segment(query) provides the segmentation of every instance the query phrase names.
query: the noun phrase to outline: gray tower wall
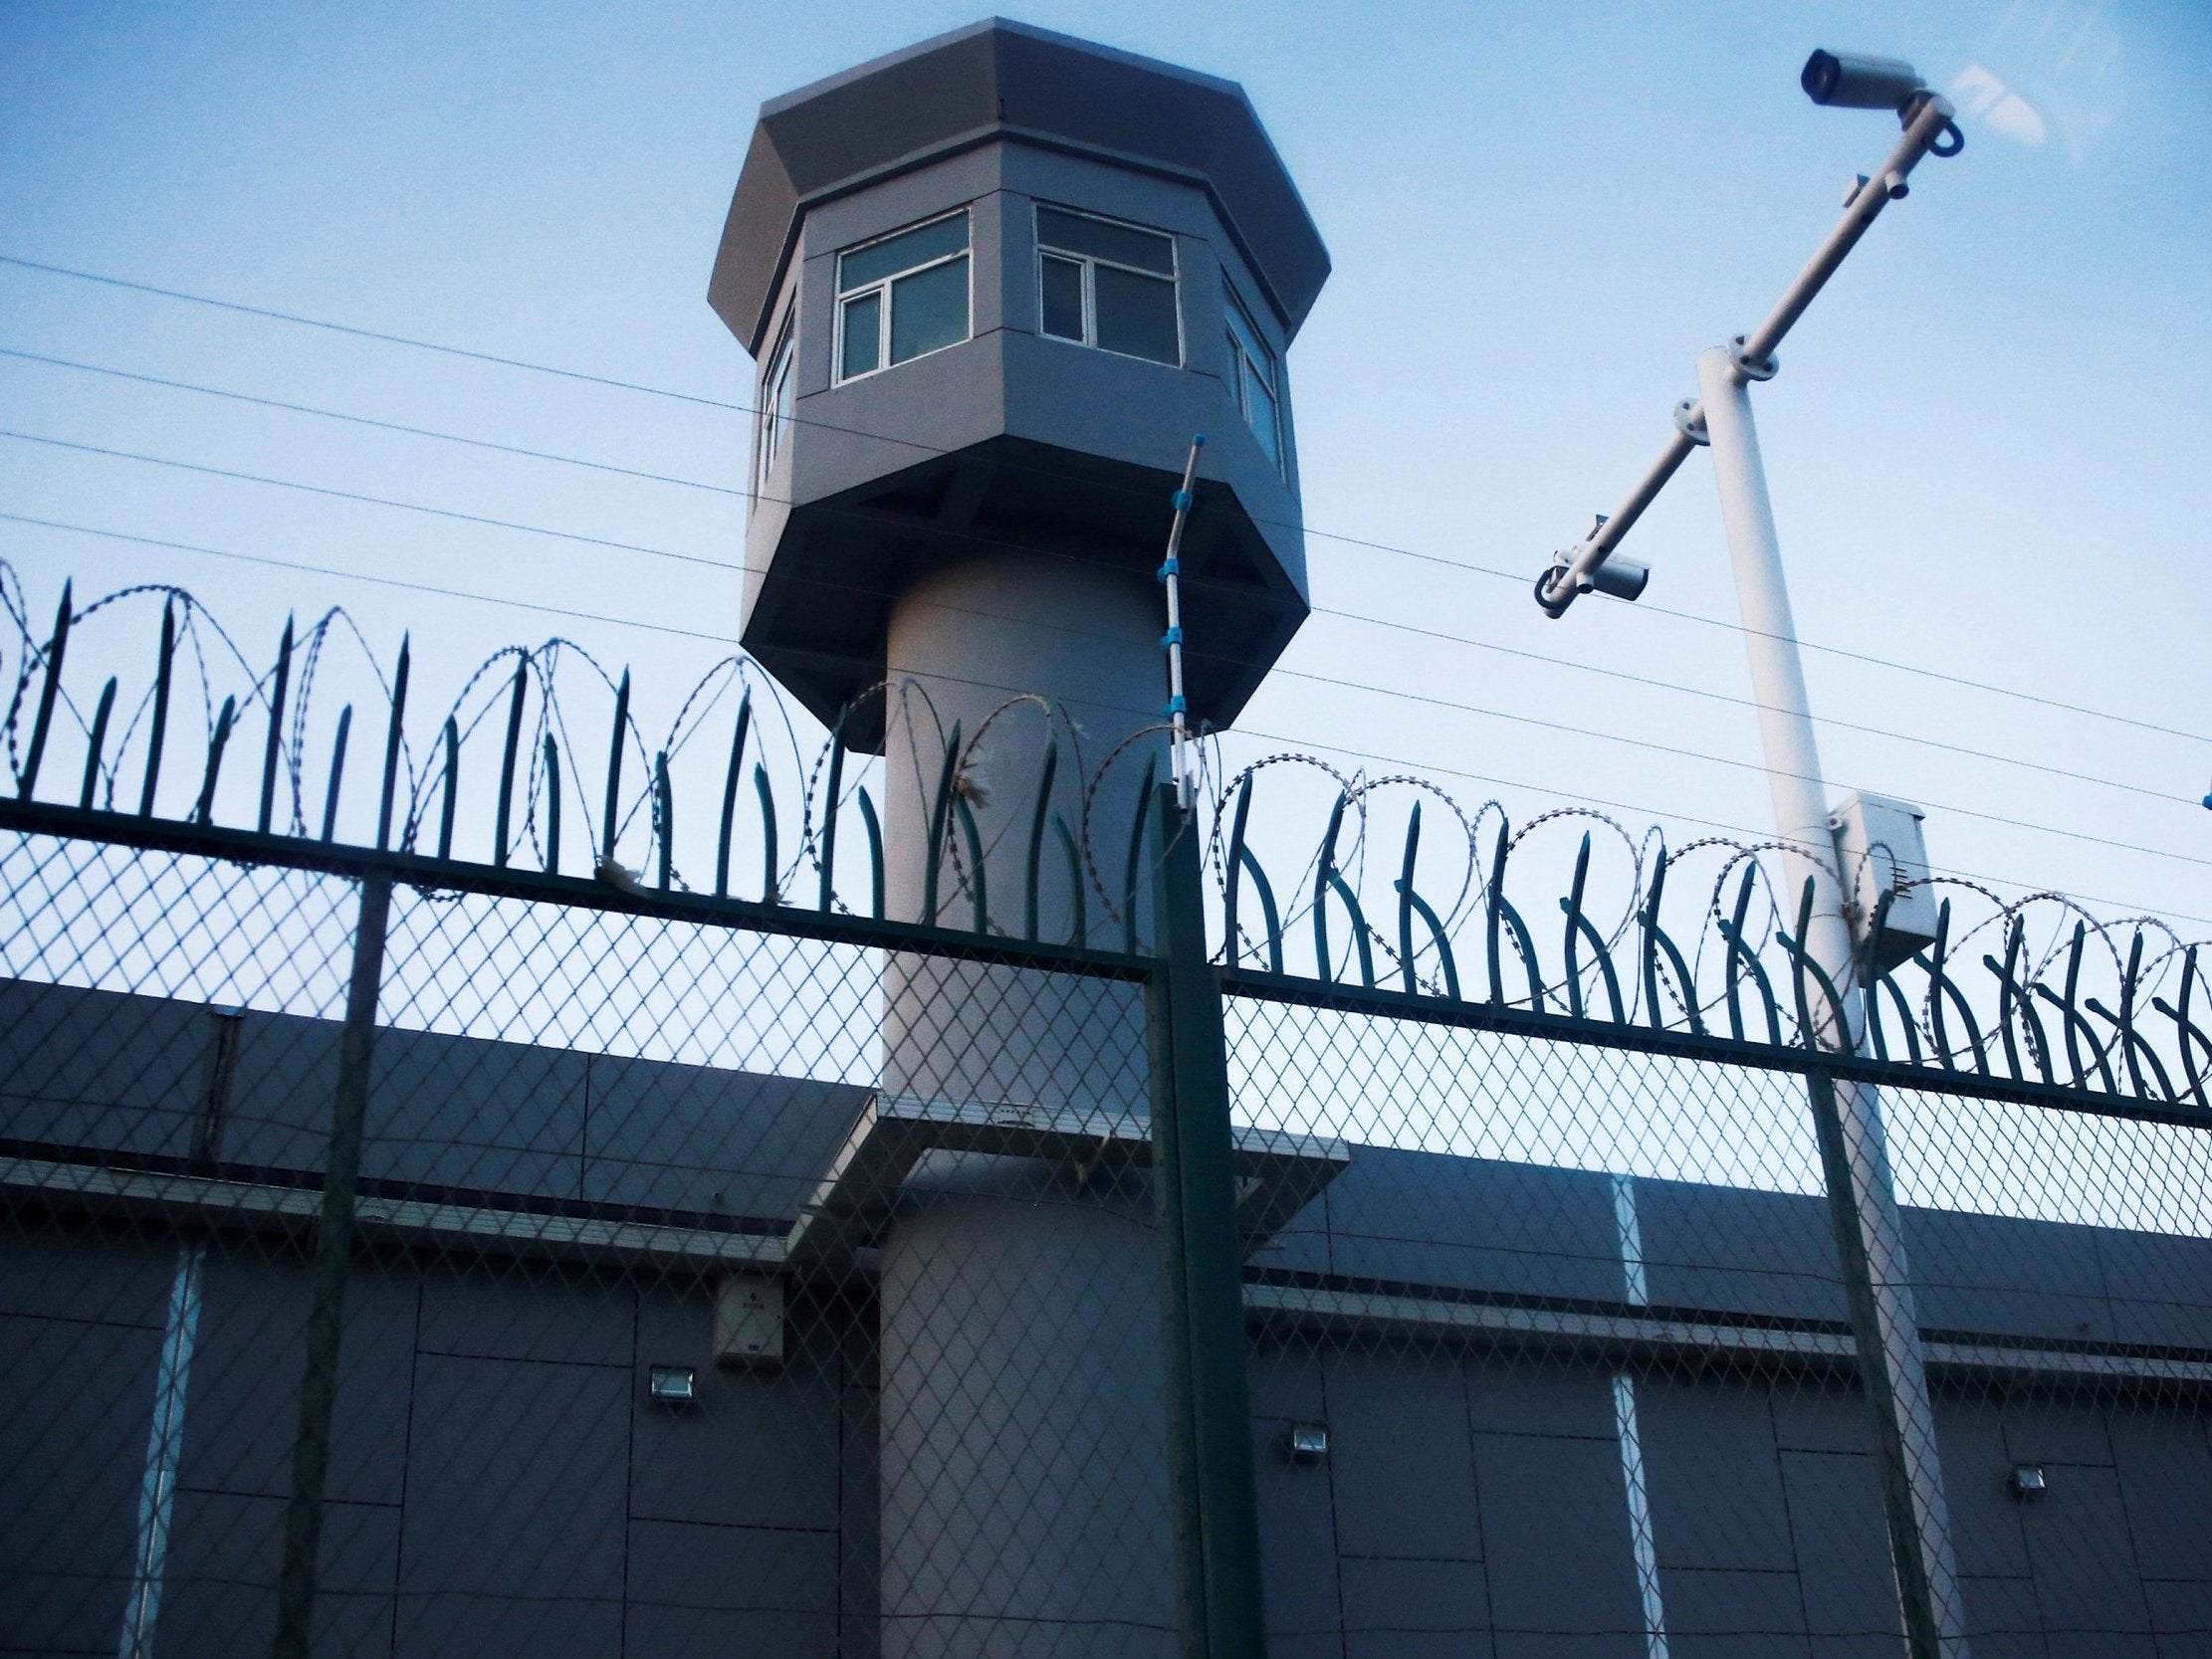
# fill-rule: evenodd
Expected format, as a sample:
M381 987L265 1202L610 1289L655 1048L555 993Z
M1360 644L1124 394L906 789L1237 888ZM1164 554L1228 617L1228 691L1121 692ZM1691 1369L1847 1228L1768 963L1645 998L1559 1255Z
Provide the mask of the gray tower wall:
M882 1606L886 1655L1171 1654L1177 1645L1161 1362L1158 1246L1148 1186L1137 1176L1084 1180L1063 1160L977 1156L933 1159L900 1202L884 1240L880 1289ZM1141 801L1143 766L1163 748L1145 693L1164 695L1158 588L1136 574L1037 550L984 553L924 576L901 597L890 626L886 771L887 902L895 916L921 913L932 808L952 727L975 745L969 779L992 917L1001 929L1020 929L1029 841L1046 744L1060 745L1051 809L1090 834L1099 869L1119 873ZM908 955L886 964L885 1090L1012 1109L1138 1115L1146 1111L1145 1018L1136 986ZM1081 879L1091 939L1119 938L1109 894L1071 870L1055 837L1040 864L1038 931L1048 939L1070 936ZM970 926L974 876L967 843L956 831L939 875L940 920ZM1121 759L1086 787L1116 748Z

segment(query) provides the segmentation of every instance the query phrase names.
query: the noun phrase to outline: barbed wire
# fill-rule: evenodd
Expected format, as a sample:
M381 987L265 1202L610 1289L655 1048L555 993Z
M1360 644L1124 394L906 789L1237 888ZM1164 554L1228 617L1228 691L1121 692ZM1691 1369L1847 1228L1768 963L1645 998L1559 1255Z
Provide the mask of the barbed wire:
M1724 1008L1734 1033L1747 975L1771 1032L1818 1041L1827 1015L1810 1013L1792 896L1777 879L1777 857L1807 857L1849 891L1860 873L1834 854L1772 839L1704 835L1670 851L1656 828L1637 835L1615 815L1585 804L1540 811L1516 827L1496 798L1469 808L1435 780L1402 770L1346 769L1307 749L1273 750L1231 771L1221 763L1218 733L1203 732L1194 750L1205 859L1211 867L1225 965L1262 951L1324 981L1396 979L1421 995L1465 994L1479 984L1511 1005L1606 1010L1610 1018L1664 1028L1715 1029ZM760 796L755 838L765 861L762 900L787 904L809 870L820 879L826 903L847 911L828 843L835 825L875 779L925 824L919 854L984 933L1016 938L1036 915L1041 834L1054 798L1076 805L1067 827L1085 907L1134 946L1149 890L1139 758L1157 777L1168 722L1118 720L1114 740L1092 759L1095 734L1070 707L1018 692L988 701L971 730L945 718L933 680L975 691L981 683L923 674L893 676L864 689L856 707L881 701L886 752L900 765L853 753L841 720L819 743L801 738L788 702L743 652L715 661L679 698L664 736L651 739L629 697L629 684L574 639L501 648L476 665L437 717L438 742L423 747L388 721L395 846L421 852L435 806L441 852L451 830L460 751L504 728L501 810L515 815L495 860L521 853L553 868L559 862L554 819L570 778L594 874L615 882L700 891L702 880L679 857L671 769L735 704L734 741L725 773L715 892L726 891L738 773L750 755ZM2174 1043L2166 1046L2189 1091L2203 1095L2212 1042L2192 1017L2212 939L2189 939L2154 915L2102 920L2078 899L2051 890L2006 899L1985 883L1957 875L1923 876L1895 884L1896 897L1941 893L1938 933L1906 958L1928 974L1897 1037L1940 1064L2019 1067L2018 1051L2047 1079L2120 1067L2134 1076L2142 1006L2171 1011ZM89 721L49 657L18 572L0 560L0 606L16 636L17 665L3 729L19 791L28 791L33 750L52 745L47 724L56 713L85 732L90 797L116 810L134 741L148 753L137 809L154 808L156 731L185 679L208 744L197 812L207 815L222 750L244 708L282 726L269 737L273 779L282 781L281 834L334 834L349 703L332 728L320 832L312 816L320 691L342 659L388 712L400 694L393 674L341 608L299 631L284 665L261 672L190 592L168 584L126 586L80 607L70 602L71 626L159 599L166 643L151 683ZM1504 871L1541 842L1556 867L1572 850L1573 891L1558 899L1567 928L1554 951L1537 943L1551 926L1513 906ZM1028 826L1026 916L987 905L983 873ZM1255 781L1269 771L1314 775L1324 786L1271 805L1263 822L1264 859L1245 837ZM1239 874L1294 873L1283 904L1255 933L1233 897ZM616 860L625 839L641 834L658 871L628 870ZM1450 814L1455 834L1420 843L1421 807ZM1394 874L1384 818L1409 796ZM1870 1024L1884 990L1905 1005L1894 979L1866 975ZM999 754L1003 724L1026 711L1039 724ZM118 704L124 715L111 751L101 752L95 734ZM795 809L799 832L786 855L775 820ZM1068 754L1064 785L1041 770L1046 752ZM1665 879L1686 865L1712 865L1709 883ZM585 783L609 781L605 809L589 811ZM608 731L605 767L594 769L594 727ZM1013 753L1036 775L999 775ZM901 817L901 846L913 856L916 828ZM27 709L41 704L28 747L22 736ZM1954 928L1952 903L1975 903Z

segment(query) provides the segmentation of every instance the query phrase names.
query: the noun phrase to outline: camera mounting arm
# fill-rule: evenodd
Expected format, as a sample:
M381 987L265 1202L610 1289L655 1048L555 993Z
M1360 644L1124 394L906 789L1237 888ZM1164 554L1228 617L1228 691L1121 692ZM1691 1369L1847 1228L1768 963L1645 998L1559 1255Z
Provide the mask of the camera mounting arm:
M1902 135L1874 176L1856 178L1847 194L1843 216L1762 322L1748 335L1738 336L1729 349L1737 385L1771 378L1777 368L1775 349L1888 202L1907 195L1910 172L1925 155L1954 156L1964 144L1950 104L1922 88L1906 66L1817 52L1807 66L1803 84L1818 103L1865 106L1848 96L1867 84L1855 75L1867 64L1902 74L1895 85ZM1643 590L1644 567L1607 569L1615 549L1693 450L1705 441L1702 402L1677 406L1674 435L1612 515L1599 518L1591 533L1577 545L1558 554L1534 584L1536 601L1549 617L1560 618L1578 595L1595 589L1633 600ZM1823 97L1816 85L1824 73L1828 87L1842 86L1847 97Z

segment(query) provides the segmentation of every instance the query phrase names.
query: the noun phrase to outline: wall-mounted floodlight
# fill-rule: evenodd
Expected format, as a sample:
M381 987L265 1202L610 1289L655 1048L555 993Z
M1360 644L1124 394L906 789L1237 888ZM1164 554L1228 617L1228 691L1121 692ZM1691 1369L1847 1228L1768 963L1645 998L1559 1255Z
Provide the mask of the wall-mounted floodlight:
M694 1367L653 1363L648 1370L648 1398L656 1404L672 1407L688 1407L698 1403L696 1371Z
M1282 1441L1284 1455L1294 1464L1309 1465L1319 1463L1328 1456L1329 1436L1326 1424L1311 1421L1290 1423L1286 1429Z
M1964 146L1950 104L1931 92L1910 64L1887 58L1816 50L1801 71L1801 85L1814 103L1830 107L1893 109L1905 131L1903 137L1875 173L1853 183L1842 219L1759 327L1736 341L1730 353L1738 385L1773 377L1776 348L1885 204L1908 194L1908 174L1924 155L1953 156ZM1673 411L1674 436L1613 515L1601 516L1585 540L1558 554L1535 582L1536 603L1554 620L1562 616L1578 595L1595 591L1627 600L1640 596L1650 571L1639 562L1609 578L1616 547L1692 451L1708 442L1702 400L1686 400Z
M2008 1489L2016 1500L2026 1503L2040 1498L2049 1490L2045 1470L2039 1464L2019 1463L2012 1467L2007 1480Z

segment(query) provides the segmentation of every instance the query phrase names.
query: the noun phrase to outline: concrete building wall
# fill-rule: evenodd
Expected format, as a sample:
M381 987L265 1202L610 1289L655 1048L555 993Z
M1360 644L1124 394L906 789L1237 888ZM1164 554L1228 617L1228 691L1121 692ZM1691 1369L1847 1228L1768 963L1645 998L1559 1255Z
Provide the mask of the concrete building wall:
M1891 1594L1868 1418L1834 1343L1843 1316L1818 1199L1668 1181L1631 1182L1649 1307L1633 1305L1612 1175L1358 1146L1346 1171L1251 1263L1252 1392L1270 1621L1279 1655L1647 1655L1615 1377L1631 1376L1656 1581L1672 1655L1895 1653ZM708 1362L711 1275L687 1264L560 1262L511 1246L412 1247L382 1240L350 1282L324 1562L331 1653L873 1654L880 1431L866 1263L833 1298L793 1287L780 1370L718 1370ZM1977 1656L2212 1653L2212 1447L2203 1387L2145 1377L2212 1359L2212 1240L1910 1209L1962 1577ZM137 1524L157 1366L182 1240L207 1250L159 1637L162 1656L253 1651L272 1616L307 1295L299 1234L175 1225L185 1212L86 1215L7 1176L0 1272L0 1653L113 1653ZM582 1214L682 1215L723 1232L793 1217L864 1098L854 1088L422 1034L381 1033L370 1178ZM218 1016L186 1004L12 983L0 988L0 1141L8 1157L180 1168ZM316 1166L335 1028L250 1013L242 1026L224 1167L242 1178ZM1816 1345L1763 1358L1593 1343L1528 1318L1652 1320L1677 1311ZM1391 1325L1301 1311L1298 1297L1359 1292L1432 1311ZM655 1362L697 1366L704 1400L689 1412L650 1403L644 1373ZM1329 1456L1293 1463L1282 1449L1291 1422L1327 1424ZM2009 1496L2005 1476L2019 1462L2041 1465L2050 1490L2033 1504ZM1940 1356L2006 1346L2050 1356L1992 1368ZM2134 1380L2065 1371L2069 1352L2135 1365Z
M772 1373L709 1367L710 1288L649 1276L397 1260L361 1267L350 1281L323 1551L317 1653L437 1659L456 1654L589 1656L733 1653L818 1657L868 1649L842 1645L843 1517L872 1504L869 1375L847 1365L835 1320L821 1315L792 1334L803 1360ZM0 1653L114 1655L122 1620L174 1247L82 1228L29 1233L11 1225L0 1267ZM208 1251L158 1628L163 1659L226 1659L265 1651L274 1626L307 1297L305 1263L252 1241ZM699 1365L703 1399L684 1411L649 1402L645 1370L663 1360Z

